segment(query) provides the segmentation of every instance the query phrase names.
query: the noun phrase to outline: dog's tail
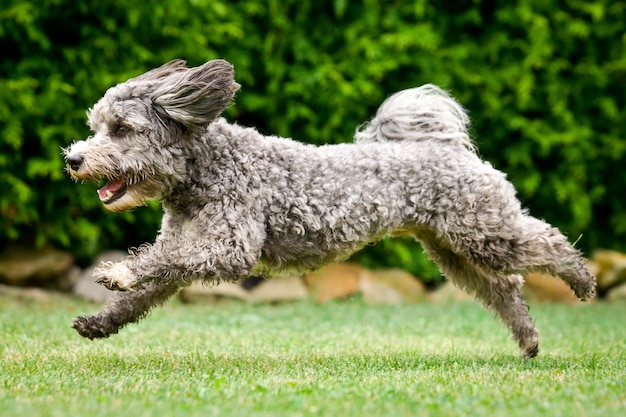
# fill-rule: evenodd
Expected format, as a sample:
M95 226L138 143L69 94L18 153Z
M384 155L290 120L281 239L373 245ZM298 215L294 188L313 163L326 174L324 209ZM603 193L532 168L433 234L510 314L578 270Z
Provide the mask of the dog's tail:
M360 143L365 143L391 141L413 141L434 140L460 143L475 153L476 149L470 138L468 131L470 120L464 108L449 94L437 86L431 84L427 84L420 87L404 90L393 94L384 101L371 121L359 127L355 135L355 142Z

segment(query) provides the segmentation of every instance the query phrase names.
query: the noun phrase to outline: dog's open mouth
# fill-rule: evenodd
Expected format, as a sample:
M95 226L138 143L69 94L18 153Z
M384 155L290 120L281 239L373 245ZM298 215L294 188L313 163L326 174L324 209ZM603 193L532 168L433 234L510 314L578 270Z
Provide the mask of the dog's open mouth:
M109 204L113 202L121 197L125 194L127 189L127 185L124 179L108 180L105 185L101 188L97 190L100 199L103 204Z

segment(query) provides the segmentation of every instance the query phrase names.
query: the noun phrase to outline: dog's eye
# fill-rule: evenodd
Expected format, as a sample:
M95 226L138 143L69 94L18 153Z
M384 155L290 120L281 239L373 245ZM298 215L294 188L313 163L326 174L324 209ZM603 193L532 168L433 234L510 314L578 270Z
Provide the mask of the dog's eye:
M118 125L114 127L114 135L117 136L124 136L130 132L130 129L126 126L122 125Z

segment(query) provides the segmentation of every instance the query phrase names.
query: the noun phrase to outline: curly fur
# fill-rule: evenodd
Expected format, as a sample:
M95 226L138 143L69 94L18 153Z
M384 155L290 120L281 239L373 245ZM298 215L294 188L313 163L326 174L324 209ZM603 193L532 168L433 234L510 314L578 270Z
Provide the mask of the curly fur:
M106 208L117 212L139 206L149 199L160 199L164 208L162 227L153 245L144 245L119 264L105 264L95 273L97 281L111 289L121 290L99 314L77 318L73 325L81 335L90 338L107 337L126 324L137 320L194 280L233 280L252 275L275 275L286 270L306 270L343 259L369 243L390 235L410 235L418 239L445 275L498 314L509 327L525 358L538 354L538 336L521 293L522 273L541 270L561 277L583 301L593 296L596 284L581 255L556 228L531 216L523 209L505 175L479 158L466 130L470 120L462 107L448 94L432 84L403 91L386 99L372 120L356 132L356 144L317 146L260 134L257 130L233 124L219 117L238 89L231 65L221 59L193 68L187 68L182 61L175 61L112 88L88 113L94 136L73 144L65 151L69 173L77 180L107 180L98 193Z

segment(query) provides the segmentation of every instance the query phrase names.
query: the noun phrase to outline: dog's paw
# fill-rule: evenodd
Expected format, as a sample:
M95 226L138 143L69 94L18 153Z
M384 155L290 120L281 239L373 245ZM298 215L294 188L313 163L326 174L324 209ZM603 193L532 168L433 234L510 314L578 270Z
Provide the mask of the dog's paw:
M73 320L71 327L75 329L81 336L93 340L99 338L105 338L112 334L117 333L120 328L109 319L95 316L79 316Z
M524 360L531 359L537 356L539 351L539 345L537 340L535 343L528 346L522 349L522 356Z
M133 274L127 266L122 263L105 263L94 271L95 282L106 287L107 289L117 291L133 291L138 285Z
M596 296L596 282L593 276L589 275L589 277L585 280L581 280L574 282L571 286L576 296L582 301L588 301Z
M519 341L519 345L521 350L522 356L524 360L531 359L537 356L539 349L539 336L537 331L533 326L529 329L521 333L521 337Z
M595 284L594 286L583 289L585 290L577 291L576 294L580 300L584 302L593 299L596 295L596 289Z

